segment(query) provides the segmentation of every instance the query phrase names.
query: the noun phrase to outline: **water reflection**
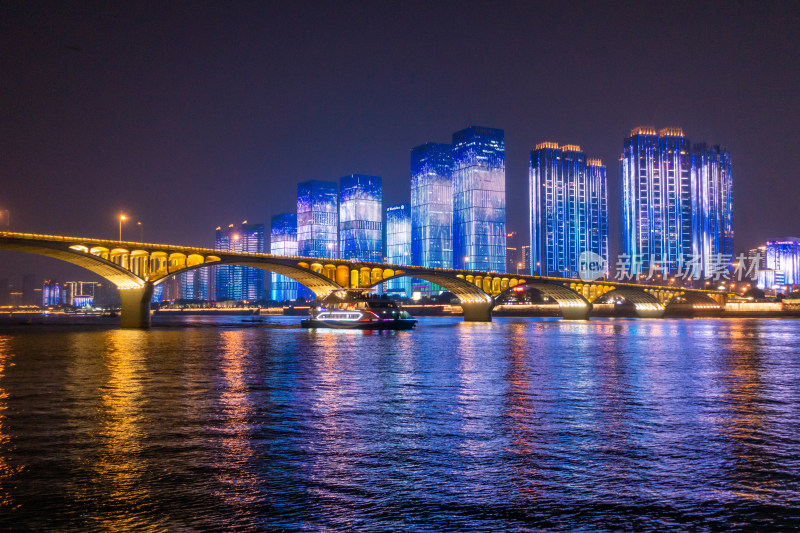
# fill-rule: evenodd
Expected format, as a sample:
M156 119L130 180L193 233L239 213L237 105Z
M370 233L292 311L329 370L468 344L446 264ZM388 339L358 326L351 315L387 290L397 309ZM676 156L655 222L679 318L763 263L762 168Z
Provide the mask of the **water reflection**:
M800 321L661 320L596 320L575 323L556 320L499 319L490 324L467 324L444 318L424 319L416 331L385 334L300 330L280 317L260 328L167 328L150 331L51 332L46 335L0 336L0 487L9 521L22 529L301 530L352 529L382 530L635 529L723 529L731 524L767 530L790 527L800 500L800 387L800 362L795 347Z
M157 528L157 523L142 517L153 504L149 492L150 485L146 481L149 465L142 456L149 420L143 415L143 383L148 377L146 362L148 337L146 332L131 330L116 330L106 336L103 358L108 376L106 383L101 388L101 402L97 415L101 452L94 463L95 476L93 483L101 487L106 503L95 517L87 517L90 523L96 521L96 526L109 531L123 531L135 527ZM137 513L131 513L131 509L137 509Z
M13 365L11 352L9 347L10 338L6 336L0 336L0 509L13 505L13 501L10 489L8 485L11 477L22 472L24 468L20 465L14 465L11 458L15 450L11 435L5 421L6 417L5 412L7 408L8 393L3 387L3 381L8 367Z
M240 527L248 529L255 528L255 503L258 498L259 477L255 472L251 419L254 415L254 408L250 396L250 386L247 380L252 362L249 350L248 336L251 332L244 330L220 332L220 367L222 389L219 396L221 411L218 443L219 451L214 469L223 487L218 494L232 512L232 516Z

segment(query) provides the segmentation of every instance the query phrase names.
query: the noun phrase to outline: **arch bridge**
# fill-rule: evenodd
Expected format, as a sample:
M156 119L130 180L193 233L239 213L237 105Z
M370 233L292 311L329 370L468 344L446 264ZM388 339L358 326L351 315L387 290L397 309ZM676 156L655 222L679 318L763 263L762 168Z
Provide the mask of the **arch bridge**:
M662 308L675 298L705 299L723 306L727 295L720 291L705 291L670 287L612 283L604 281L584 282L572 279L396 265L335 259L234 252L205 248L88 238L9 232L0 232L0 249L30 253L59 259L85 268L115 284L119 291L122 304L121 327L150 327L150 302L155 286L176 274L211 265L237 265L257 268L283 275L309 288L321 299L335 289L372 287L394 278L409 276L435 283L459 297L466 321L490 321L492 309L498 297L514 287L522 285L538 290L556 301L565 319L587 319L592 308L592 302L614 291L618 297L638 300L633 305L657 303Z

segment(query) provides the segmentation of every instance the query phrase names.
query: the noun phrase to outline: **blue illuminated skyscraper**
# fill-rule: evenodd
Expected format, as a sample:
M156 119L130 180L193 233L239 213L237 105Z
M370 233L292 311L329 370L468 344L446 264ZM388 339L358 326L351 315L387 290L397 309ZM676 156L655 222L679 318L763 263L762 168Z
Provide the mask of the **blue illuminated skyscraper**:
M712 272L714 268L708 261L718 261L719 256L729 261L733 258L734 246L731 157L729 152L719 146L708 146L704 143L694 145L691 173L694 220L694 255L701 257L701 268L703 272Z
M388 263L399 265L411 265L412 242L411 213L410 205L406 203L389 206L386 211L386 255ZM389 280L387 288L389 293L402 293L402 296L411 297L411 278L404 277L393 280Z
M453 263L455 268L462 269L504 272L506 268L506 220L504 130L479 127L471 127L453 134L452 152L453 162Z
M640 127L633 130L625 141L622 159L623 211L623 252L639 264L641 274L659 271L670 273L687 269L691 262L697 263L698 275L708 276L719 269L720 260L731 261L733 253L732 181L730 153L717 146L709 148L704 144L696 145L693 151L680 128L666 128L657 132L653 128Z
M213 267L204 267L197 269L189 270L179 274L179 293L180 299L187 300L208 300L209 269Z
M450 144L434 143L428 143L412 148L410 159L411 189L411 227L412 237L411 264L428 267L453 268L453 233L452 228L453 214L452 163L452 148Z
M231 265L215 266L215 282L216 300L222 300L229 299L236 300L255 301L263 298L263 289L264 271L256 268ZM231 224L227 227L218 227L216 231L216 249L229 251L253 253L264 253L264 224L249 224L245 221L241 224Z
M276 215L271 218L270 249L270 254L297 256L297 215L293 212ZM280 302L294 300L298 297L298 282L279 274L271 273L271 299Z
M354 174L340 178L339 191L339 258L344 259L353 259L380 263L383 259L382 216L382 183L380 177Z
M577 277L580 266L579 260L584 252L591 252L608 261L608 242L606 169L597 159L587 159L578 145L564 145L560 147L555 143L539 143L530 155L530 189L531 273L548 276Z
M301 256L322 258L327 257L334 258L338 257L338 191L336 182L312 180L298 184L297 213L297 255Z
M623 251L643 275L655 270L670 272L677 270L680 261L693 254L693 221L691 175L691 156L687 141L679 128L666 128L657 132L652 128L640 127L634 129L625 141L621 164L623 196Z

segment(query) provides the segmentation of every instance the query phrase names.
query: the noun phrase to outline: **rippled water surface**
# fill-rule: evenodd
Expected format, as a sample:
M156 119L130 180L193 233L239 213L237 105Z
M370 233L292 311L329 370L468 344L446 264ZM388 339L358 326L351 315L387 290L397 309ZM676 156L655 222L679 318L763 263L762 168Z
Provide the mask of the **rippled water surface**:
M531 529L680 529L791 528L800 516L800 320L594 320L586 322L501 318L490 324L468 324L450 318L423 318L414 332L303 331L296 326L299 318L277 317L248 328L237 319L196 319L147 331L36 326L0 331L0 526L4 529L107 530L278 529L466 530Z

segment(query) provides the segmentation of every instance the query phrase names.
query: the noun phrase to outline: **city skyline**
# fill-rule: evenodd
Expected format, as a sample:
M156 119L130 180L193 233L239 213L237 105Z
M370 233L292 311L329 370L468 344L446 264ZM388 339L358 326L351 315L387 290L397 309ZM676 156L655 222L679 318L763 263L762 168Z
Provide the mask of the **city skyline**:
M374 7L263 8L254 12L199 7L187 14L172 6L143 6L135 13L102 5L73 7L21 5L9 8L2 37L8 83L1 94L5 115L0 131L8 149L0 165L0 174L20 187L7 187L0 195L0 211L9 210L12 230L116 236L120 212L131 217L121 226L124 237L211 245L207 229L222 220L267 220L292 204L295 183L311 179L333 180L352 171L383 177L385 205L409 201L407 183L408 148L435 139L446 141L454 130L467 124L488 124L505 130L507 191L524 191L508 195L507 230L526 232L528 154L542 138L577 144L607 165L611 224L620 219L619 141L637 124L680 126L695 139L708 139L729 148L737 178L737 252L797 232L791 208L799 199L791 181L796 162L791 152L774 148L800 143L795 92L799 66L791 53L798 38L798 14L786 6L743 3L726 7L726 20L710 25L699 6L508 6L500 11L488 5L463 12L457 24L446 6L386 12ZM549 23L532 38L528 31L529 14ZM9 268L38 261L4 253ZM180 189L164 210L159 199L171 188ZM619 236L610 232L610 255L621 251ZM483 27L485 39L471 40L469 27ZM581 72L584 82L575 85L570 69ZM64 183L56 195L38 193ZM394 49L388 42L408 42L408 48ZM303 30L289 22L304 19ZM289 46L272 47L272 38Z

